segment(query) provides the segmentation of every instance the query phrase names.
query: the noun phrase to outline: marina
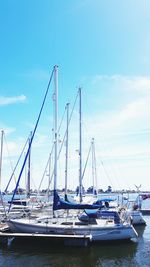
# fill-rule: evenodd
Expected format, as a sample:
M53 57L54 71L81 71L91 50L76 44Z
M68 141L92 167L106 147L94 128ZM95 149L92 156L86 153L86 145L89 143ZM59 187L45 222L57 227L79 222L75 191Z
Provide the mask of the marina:
M61 230L56 232L51 234L51 230L49 233L48 226L48 218L46 217L40 217L43 218L43 227L46 221L47 229L45 232L42 232L39 227L39 230L24 231L20 232L19 231L20 228L18 228L17 232L13 231L12 233L9 228L9 223L5 222L6 223L1 223L0 230L0 234L1 244L5 243L6 244L13 238L17 239L15 240L19 240L21 239L24 243L24 240L28 239L33 240L37 239L37 242L41 243L40 242L41 239L45 239L49 240L50 245L54 240L56 244L57 243L61 243L62 245L69 246L82 246L80 247L89 246L92 242L93 244L93 239L92 232L89 234L83 234L85 235L79 234L75 234L75 226L71 225L69 227L74 229L71 235L71 231L69 234L65 234L65 230L61 235ZM139 229L149 229L149 218L150 218L147 214L144 218L146 222L146 226L141 225L134 228L138 229L137 234L137 235L133 236L133 240L137 242L138 242L138 233ZM22 221L24 223L30 221L30 225L32 225L32 220L35 221L32 219L17 219L16 222ZM100 244L103 241L107 241L107 243L112 242L114 241L112 237L111 238L99 240ZM144 207L146 210L150 203L150 200L147 200L144 204ZM67 219L65 224L63 219L59 218L59 222L63 221L63 229L66 225L64 224L68 225L71 223L67 223ZM52 217L51 216L50 223L53 220L54 225L55 228L56 219L52 219ZM112 232L120 229L117 226L116 230L112 228ZM121 238L120 242L124 243L125 239ZM68 226L67 226L67 230L69 233L69 229ZM104 226L105 224L105 220L103 220ZM38 221L39 221L39 217L37 216ZM38 225L40 225L40 222L38 222ZM71 221L74 222L74 219ZM71 222L70 220L69 218L69 222ZM109 222L112 223L112 221ZM16 228L17 229L18 225ZM119 237L118 240L119 241Z
M150 267L150 131L150 11L150 1L125 1L115 0L107 1L91 0L61 1L47 0L43 1L39 0L14 1L0 1L0 112L0 267L142 267Z
M58 136L59 132L58 127L58 67L56 64L52 70L48 84L36 122L32 133L29 138L27 150L21 167L13 194L7 211L5 205L4 208L6 215L6 222L9 227L11 232L13 232L15 237L25 237L24 232L27 237L43 237L48 234L50 239L52 234L55 239L60 239L60 236L64 236L64 240L72 240L67 235L74 236L74 240L78 240L78 236L81 235L83 241L83 236L85 236L85 241L87 236L91 236L90 240L93 242L102 241L117 241L130 240L139 236L131 222L135 223L135 213L139 216L138 210L132 212L131 216L128 209L125 213L124 218L121 218L121 209L110 210L109 201L98 199L92 203L85 203L82 201L83 195L83 186L82 182L83 178L82 167L82 111L81 98L82 100L81 88L79 87L77 94L77 98L79 102L79 184L78 188L79 200L78 202L68 200L67 193L67 175L65 175L65 194L64 198L59 196L57 185L58 183ZM54 132L55 132L53 144L54 150L54 159L52 175L54 181L53 186L52 218L48 216L44 218L42 217L41 213L34 219L30 218L27 214L23 214L22 218L10 219L10 213L11 209L16 202L15 197L19 190L19 185L27 162L28 162L27 193L26 191L27 196L30 196L30 160L31 148L38 126L52 80L54 80L54 100L53 98L54 106ZM95 153L93 149L93 154L92 166L95 170L93 173L93 179L96 179L96 166L94 165L95 161ZM26 207L27 200L23 198L19 200L19 208L21 203L22 209ZM65 174L67 174L68 154L68 148L66 145L66 155ZM3 143L4 131L2 131L1 140L1 158L2 160ZM67 211L66 218L64 214L61 218L57 212L61 210ZM67 129L64 136L68 139L68 111L67 114ZM73 216L68 216L70 210L77 211ZM93 192L96 192L97 189L93 186ZM92 149L94 147L93 138L92 141ZM81 212L82 209L83 213L80 217L79 212ZM3 202L3 197L1 194L2 204ZM143 218L142 224L145 223ZM130 215L127 216L127 211ZM31 212L31 218L32 216L32 210ZM10 184L11 179L9 181ZM137 204L135 203L137 208Z
M46 239L40 239L40 242L37 242L37 239L32 238L28 239L24 238L11 238L7 245L5 244L0 244L0 258L2 266L10 266L10 262L12 267L19 266L25 266L32 267L36 265L38 267L44 266L53 267L61 267L63 262L64 266L69 267L70 263L74 266L82 267L85 266L90 267L95 266L106 266L111 265L116 267L119 266L131 266L136 267L142 265L146 267L149 266L149 259L150 253L149 249L150 243L150 216L144 216L147 222L147 226L137 227L136 229L138 233L138 238L136 241L128 242L121 242L98 243L94 245L90 243L90 245L86 246L78 246L78 244L74 246L66 245L60 243L50 242Z

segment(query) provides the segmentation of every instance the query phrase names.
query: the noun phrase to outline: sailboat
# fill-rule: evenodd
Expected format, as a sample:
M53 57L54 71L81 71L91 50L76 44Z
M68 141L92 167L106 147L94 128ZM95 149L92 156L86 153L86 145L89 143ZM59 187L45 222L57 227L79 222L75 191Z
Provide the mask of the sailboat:
M8 213L9 207L8 205L11 204L11 208L10 209L12 214L12 210L14 212L19 212L23 215L21 216L25 216L27 215L33 211L39 211L41 208L41 206L37 199L30 196L30 157L31 149L29 150L28 159L28 166L27 177L26 192L22 190L19 188L18 188L16 196L13 200L8 200L7 210L6 215L5 217L10 216L10 210ZM9 185L14 175L15 171L16 168L22 155L27 144L27 142L29 147L32 134L31 132L25 144L18 161L13 171L8 183L6 187L5 192L7 192L8 188ZM22 193L21 193L22 191L24 192Z
M1 202L0 209L0 221L5 221L8 216L8 211L9 207L8 203L5 198L5 193L3 192L1 192L1 182L2 170L2 166L3 150L3 144L5 133L3 129L1 132L1 141L0 158L0 204ZM22 210L24 209L20 207L20 209L16 209L14 205L13 205L10 210L9 214L9 218L19 218L23 216L24 214L28 212L28 210Z
M139 201L139 194L136 199L137 200L130 200L129 198L126 204L126 205L118 207L118 208L120 211L120 216L123 220L130 221L134 226L139 225L137 226L143 225L141 226L146 225L146 222L144 218L140 209L140 203L138 203Z
M58 157L57 152L58 136L57 132L58 108L57 98L58 94L58 67L54 66L55 97L54 99L55 103L55 138L54 142L55 146L54 177L54 186L53 209L53 215L45 217L39 217L35 219L28 218L24 218L16 220L8 220L7 223L10 228L11 232L28 233L37 233L45 235L53 235L53 237L57 237L59 235L68 236L74 236L75 239L77 235L82 236L90 236L92 241L117 240L129 240L137 237L137 233L131 224L127 223L122 223L119 217L117 212L108 212L104 214L99 211L100 207L99 205L87 204L82 203L82 181L83 180L79 179L79 191L80 203L74 203L68 202L63 199L61 199L57 192L57 163ZM56 211L59 210L71 210L75 211L80 210L85 210L86 212L87 218L85 219L79 216L75 212L75 216L57 216ZM82 178L82 162L80 157L80 162L79 177ZM81 126L81 112L80 114L80 128ZM81 141L80 143L80 156L81 154ZM80 136L80 142L81 140L81 134ZM93 214L91 210L94 210ZM95 210L97 211L95 215ZM81 90L78 91L81 93Z

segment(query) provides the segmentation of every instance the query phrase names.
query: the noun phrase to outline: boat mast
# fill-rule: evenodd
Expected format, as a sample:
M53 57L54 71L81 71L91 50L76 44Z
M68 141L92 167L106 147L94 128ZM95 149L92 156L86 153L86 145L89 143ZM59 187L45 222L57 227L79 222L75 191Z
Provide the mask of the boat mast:
M65 201L67 198L67 185L68 171L68 132L69 118L69 103L66 104L67 114L67 121L66 136L66 153L65 157L66 155L65 168Z
M58 139L58 67L56 64L54 67L54 93L55 109L55 114L54 131L54 142L55 146L54 157L54 192L56 191L57 187L57 155Z
M94 138L92 138L92 170L93 184L93 195L97 195L98 194L97 179L96 164L95 149Z
M82 118L81 103L81 88L79 88L79 200L81 204L82 201Z
M1 178L2 168L2 164L3 150L3 144L4 134L4 130L2 130L1 133L1 144L0 159L0 199L4 209L5 215L6 217L6 211L5 206L2 195L1 184Z
M1 133L1 145L0 158L0 191L1 189L1 180L2 166L2 161L3 147L3 142L4 134L4 130L2 130Z
M30 144L32 135L32 133L31 131L28 141L30 149L29 150L28 161L28 165L27 180L27 187L26 191L27 197L30 197L30 187L31 173L30 171L31 167L30 169L31 165L31 148Z
M92 146L92 173L93 187L93 197L95 194L95 184L94 171L94 159L93 148L93 144L94 140L92 138L92 144L91 142Z

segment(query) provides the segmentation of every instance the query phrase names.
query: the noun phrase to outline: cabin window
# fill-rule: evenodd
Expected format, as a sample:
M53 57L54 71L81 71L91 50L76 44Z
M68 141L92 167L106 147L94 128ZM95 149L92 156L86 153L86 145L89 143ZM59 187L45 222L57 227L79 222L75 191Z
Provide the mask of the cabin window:
M73 225L73 222L64 222L60 223L63 225Z

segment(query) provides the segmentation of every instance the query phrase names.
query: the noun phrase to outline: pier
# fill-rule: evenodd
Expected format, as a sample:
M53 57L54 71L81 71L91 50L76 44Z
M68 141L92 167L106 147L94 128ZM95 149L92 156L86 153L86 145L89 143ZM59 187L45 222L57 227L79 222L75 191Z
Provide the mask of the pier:
M86 247L92 240L92 236L90 235L63 235L57 234L59 235L53 234L49 234L31 233L17 233L7 232L3 231L5 232L0 232L0 238L1 242L0 243L7 243L8 239L12 238L23 239L21 238L28 239L46 239L52 241L56 241L60 242L61 241L66 246L82 246Z

